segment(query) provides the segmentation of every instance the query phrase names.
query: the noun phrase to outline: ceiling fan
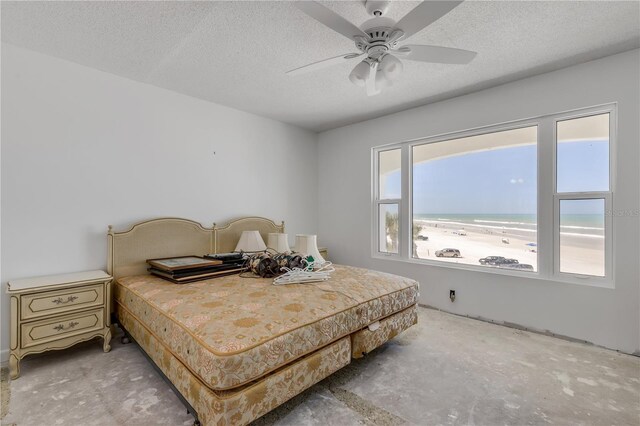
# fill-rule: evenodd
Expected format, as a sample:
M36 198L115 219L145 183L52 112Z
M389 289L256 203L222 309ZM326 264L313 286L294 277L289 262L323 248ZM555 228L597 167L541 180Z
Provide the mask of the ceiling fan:
M363 60L357 64L349 76L350 81L359 86L366 87L367 95L372 96L380 93L381 88L390 86L401 74L403 65L396 55L408 60L447 64L467 64L476 56L476 52L459 49L426 45L407 45L399 46L398 43L405 40L442 17L464 1L423 1L398 22L384 16L391 2L387 0L366 0L365 5L367 12L374 16L359 28L336 13L315 1L300 1L295 4L300 10L323 24L353 41L359 52L340 55L290 70L287 75L297 75L365 56Z

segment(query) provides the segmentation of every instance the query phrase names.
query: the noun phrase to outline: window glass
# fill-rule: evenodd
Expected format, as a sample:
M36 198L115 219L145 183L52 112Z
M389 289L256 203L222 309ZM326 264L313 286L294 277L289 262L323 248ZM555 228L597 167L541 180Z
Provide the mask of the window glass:
M561 121L557 122L557 193L574 192L592 192L609 190L609 113Z
M398 253L399 233L399 209L397 203L391 204L385 204L379 204L379 230L378 234L380 239L379 242L379 251L385 253Z
M565 199L560 201L560 272L603 277L605 274L605 235L604 231L605 211L605 199L587 199L571 200Z
M379 152L378 157L378 199L397 199L401 198L401 149L394 149L392 150Z
M522 128L414 146L412 152L413 181L412 186L413 212L413 257L417 258L523 271L536 271L537 265L537 126Z

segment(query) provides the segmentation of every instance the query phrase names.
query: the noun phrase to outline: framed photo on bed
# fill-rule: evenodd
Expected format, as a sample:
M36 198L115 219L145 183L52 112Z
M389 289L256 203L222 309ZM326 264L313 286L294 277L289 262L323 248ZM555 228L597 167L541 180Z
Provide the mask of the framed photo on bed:
M183 256L166 258L152 259L147 260L148 264L157 269L171 272L186 269L202 268L207 267L220 265L223 263L221 260L209 259L199 256L189 255L191 256Z

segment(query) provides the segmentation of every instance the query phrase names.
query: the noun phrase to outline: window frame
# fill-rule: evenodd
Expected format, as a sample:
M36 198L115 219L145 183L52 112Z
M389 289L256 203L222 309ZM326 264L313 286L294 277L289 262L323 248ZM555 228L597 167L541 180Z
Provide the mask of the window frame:
M560 112L446 133L378 146L372 148L372 179L371 256L375 259L385 259L417 264L511 276L609 288L614 288L613 266L614 262L613 225L612 215L616 180L615 165L617 137L617 102ZM522 128L537 126L537 247L538 267L536 271L526 271L492 268L482 266L438 261L430 259L417 259L412 257L413 193L413 146ZM609 192L557 193L557 122L605 113L609 113ZM574 196L578 199L605 198L605 276L601 277L562 272L559 268L560 251L559 212L560 199L569 199ZM378 153L401 148L401 199L378 200ZM398 203L399 219L399 254L378 252L379 233L379 204Z
M404 168L404 150L401 144L388 145L372 150L372 183L373 181L372 190L373 207L372 214L372 234L374 238L372 242L372 254L386 258L393 258L400 259L403 255L403 246L404 232L403 225L405 221L403 219L403 208L402 201L404 197L405 184L403 172ZM379 198L379 177L378 173L379 161L379 154L383 152L392 151L400 148L401 156L401 171L400 175L401 181L401 198ZM399 231L398 236L398 253L388 252L383 252L379 250L380 234L380 221L379 212L382 204L398 204L398 210Z
M613 204L613 196L616 182L615 167L617 131L617 104L610 104L602 106L582 109L553 115L553 195L554 199L553 250L553 278L559 281L587 284L595 286L612 287L614 282L613 273L614 248L613 241L613 222L612 218ZM557 155L558 149L557 130L559 122L593 116L603 114L609 114L609 191L557 192ZM561 272L560 267L560 203L564 200L592 200L595 199L604 199L604 262L605 270L604 277L575 273Z

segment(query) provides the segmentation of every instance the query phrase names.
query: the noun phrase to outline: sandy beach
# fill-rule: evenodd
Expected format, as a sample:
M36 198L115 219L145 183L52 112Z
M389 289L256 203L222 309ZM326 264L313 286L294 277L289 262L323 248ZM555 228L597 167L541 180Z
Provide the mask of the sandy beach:
M473 265L480 265L479 259L489 256L500 256L517 259L520 264L528 264L533 266L534 271L538 270L536 247L528 244L537 242L536 233L510 229L498 230L490 228L476 227L464 227L466 235L459 235L457 232L464 229L455 224L434 223L429 221L415 220L415 224L420 224L422 228L420 235L428 237L428 241L416 240L418 258ZM604 275L604 266L603 257L604 239L592 236L567 233L561 233L562 272L568 272L600 276ZM444 248L454 248L460 250L461 258L454 258L436 257L435 252ZM519 270L526 274L527 270Z

